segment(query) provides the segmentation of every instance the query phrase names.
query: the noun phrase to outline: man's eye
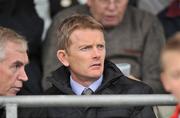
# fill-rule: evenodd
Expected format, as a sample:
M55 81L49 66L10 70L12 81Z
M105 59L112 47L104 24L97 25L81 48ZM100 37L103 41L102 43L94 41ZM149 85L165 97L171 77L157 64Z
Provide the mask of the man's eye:
M16 64L12 66L11 67L12 72L14 72L15 73L20 67L21 66Z
M24 64L22 62L18 61L14 62L10 67L10 69L14 72L15 72L21 68Z
M15 68L18 68L16 69L20 68L21 65L17 64L16 66L15 64Z
M103 45L98 45L97 48L100 49L104 49L105 46Z
M180 79L180 73L173 73L172 75L171 73L171 78L176 79Z
M18 63L14 65L14 69L16 70L20 68L21 68L22 64L20 63Z
M79 50L83 51L86 51L90 49L90 47L84 47Z

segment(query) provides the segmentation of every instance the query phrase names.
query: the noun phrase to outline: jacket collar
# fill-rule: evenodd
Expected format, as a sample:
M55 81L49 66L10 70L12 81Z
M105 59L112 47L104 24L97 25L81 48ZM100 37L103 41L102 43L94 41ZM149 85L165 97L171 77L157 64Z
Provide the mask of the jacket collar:
M64 93L67 94L74 94L72 90L71 91L70 80L70 72L67 67L63 66L62 66L56 70L57 71L52 72L52 77L49 78L49 80L52 84L54 86ZM112 62L105 60L104 68L103 77L102 85L97 89L97 92L100 91L110 84L112 84L118 79L120 79L118 78L124 75L122 73ZM107 89L108 90L104 92L108 93L106 94L111 93L111 91Z
M74 94L72 90L71 91L70 82L70 73L67 67L63 66L61 66L61 67L56 70L57 71L52 72L52 77L48 78L48 79L52 84L54 86L58 89L66 94L66 93L69 94Z

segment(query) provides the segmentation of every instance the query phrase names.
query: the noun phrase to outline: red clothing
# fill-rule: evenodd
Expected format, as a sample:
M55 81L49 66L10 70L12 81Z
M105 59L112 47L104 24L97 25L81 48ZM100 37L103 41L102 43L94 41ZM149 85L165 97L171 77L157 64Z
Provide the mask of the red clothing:
M178 117L180 114L180 105L178 105L177 104L176 109L174 113L171 117L172 118L178 118Z
M180 16L180 0L173 0L169 7L168 6L167 16L171 17L175 17Z

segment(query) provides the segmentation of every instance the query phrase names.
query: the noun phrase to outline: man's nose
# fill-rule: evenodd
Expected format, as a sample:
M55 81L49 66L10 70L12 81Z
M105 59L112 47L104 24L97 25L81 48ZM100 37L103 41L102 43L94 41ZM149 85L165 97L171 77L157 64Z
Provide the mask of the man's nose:
M28 79L27 75L24 68L22 68L19 76L19 79L23 81L27 81Z
M115 0L114 2L113 0L109 2L108 7L109 10L115 10L116 9L116 5Z
M99 48L94 48L93 54L95 58L96 56L96 58L101 56L100 52L101 51L97 49Z

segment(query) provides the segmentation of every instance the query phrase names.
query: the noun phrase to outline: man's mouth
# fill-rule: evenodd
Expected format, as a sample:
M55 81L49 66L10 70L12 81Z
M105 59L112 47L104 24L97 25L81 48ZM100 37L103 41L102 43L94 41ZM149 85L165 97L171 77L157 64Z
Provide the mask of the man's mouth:
M105 19L107 21L113 21L117 18L114 16L106 16Z
M21 89L21 87L15 87L12 89L16 92L19 92Z
M97 64L93 64L89 67L97 68L101 67L101 63L95 63Z

